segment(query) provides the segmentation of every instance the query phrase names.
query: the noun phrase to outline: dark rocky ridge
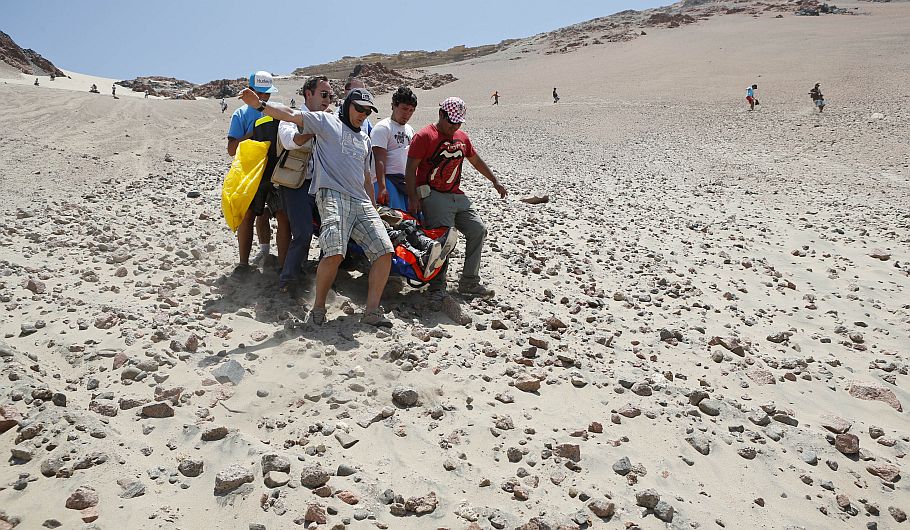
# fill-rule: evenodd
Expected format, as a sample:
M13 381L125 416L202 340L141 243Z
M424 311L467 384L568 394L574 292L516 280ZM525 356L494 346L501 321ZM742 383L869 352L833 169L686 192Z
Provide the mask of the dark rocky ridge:
M200 85L195 84L191 82L170 77L158 76L143 76L133 79L115 83L138 92L146 92L150 95L175 99L194 99L198 97L214 98L235 97L247 84L247 80L242 78L234 79L224 79L216 80Z
M65 73L58 68L50 61L42 56L34 50L21 48L8 34L0 31L0 60L6 63L25 74L38 75L46 75L65 76Z

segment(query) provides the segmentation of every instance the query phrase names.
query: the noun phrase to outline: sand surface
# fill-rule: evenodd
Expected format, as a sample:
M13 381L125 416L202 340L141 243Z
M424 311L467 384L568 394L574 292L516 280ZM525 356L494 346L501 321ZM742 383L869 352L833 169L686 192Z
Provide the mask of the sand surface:
M458 94L470 105L466 132L512 194L505 201L473 170L466 172L464 188L489 226L482 273L498 295L489 301L435 296L393 282L383 298L395 326L388 332L361 326L355 314L365 302L366 279L358 272L340 274L325 327L304 322L312 296L312 273L292 297L277 294L273 263L249 275L233 274L237 247L220 214L220 185L229 164L224 139L232 109L222 115L217 101L110 99L110 80L98 83L103 95L0 80L0 96L8 103L0 146L0 196L9 206L0 213L0 417L16 420L0 437L11 458L0 469L0 526L17 516L25 529L55 518L66 528L296 528L328 509L326 528L769 528L902 528L901 514L909 509L905 455L910 445L908 362L910 347L910 62L910 3L858 4L863 16L776 17L729 15L674 29L652 29L635 41L550 56L516 50L431 70L455 74L459 81L420 96L415 129L435 118L437 101ZM65 507L83 485L96 490L98 505L85 511ZM819 115L805 93L819 81L830 105ZM225 494L212 493L233 465L238 486ZM743 91L758 82L758 110L748 112ZM326 489L303 486L320 482L316 465L330 474ZM549 202L531 206L518 198L548 194ZM404 407L392 394L416 395L416 404ZM263 466L273 480L290 480L286 486L266 487ZM300 85L280 79L282 99ZM463 246L453 256L454 273L461 267ZM563 99L556 105L549 97L554 85ZM390 96L379 98L386 117Z

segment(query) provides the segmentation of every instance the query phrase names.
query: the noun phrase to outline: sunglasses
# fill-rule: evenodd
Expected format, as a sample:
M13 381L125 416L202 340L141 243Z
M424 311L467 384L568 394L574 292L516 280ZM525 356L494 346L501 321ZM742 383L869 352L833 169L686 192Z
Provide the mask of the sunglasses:
M351 103L353 107L357 112L365 114L366 116L370 116L372 113L372 109L368 107L364 107L359 105L355 103Z
M323 98L328 98L332 95L331 92L323 90L323 91L320 92L320 96Z

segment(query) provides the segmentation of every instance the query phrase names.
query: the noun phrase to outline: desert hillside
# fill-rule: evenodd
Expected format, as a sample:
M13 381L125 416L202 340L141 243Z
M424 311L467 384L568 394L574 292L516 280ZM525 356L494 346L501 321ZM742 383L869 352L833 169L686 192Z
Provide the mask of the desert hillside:
M789 529L906 528L910 334L910 72L910 3L847 2L847 15L799 16L744 1L744 11L649 27L632 40L593 42L603 28L571 36L589 44L566 53L545 53L566 45L556 34L455 63L423 67L458 79L433 90L419 90L415 129L435 120L438 101L457 94L469 104L465 132L511 193L504 201L476 171L466 171L464 188L489 227L481 273L497 294L489 300L466 299L453 292L464 244L452 256L451 294L438 296L391 281L382 301L395 326L381 331L357 323L366 295L366 277L357 271L339 274L325 326L308 323L317 244L305 280L291 295L279 294L273 261L247 275L235 274L237 245L220 212L221 183L229 165L225 136L235 100L223 115L216 100L145 99L32 86L12 74L0 86L7 108L0 146L0 196L10 205L0 212L0 446L10 451L0 470L0 528L510 529L666 528ZM806 93L819 82L829 105L819 114ZM300 80L284 78L276 101L293 98ZM760 106L749 112L744 88L757 83ZM379 98L383 117L390 111L387 94Z

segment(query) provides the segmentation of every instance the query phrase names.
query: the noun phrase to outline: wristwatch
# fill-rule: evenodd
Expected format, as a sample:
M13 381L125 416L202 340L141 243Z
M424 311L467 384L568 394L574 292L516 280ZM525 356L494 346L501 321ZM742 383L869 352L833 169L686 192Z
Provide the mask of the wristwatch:
M266 104L265 102L261 102L260 106L256 108L257 111L262 112L266 108Z

